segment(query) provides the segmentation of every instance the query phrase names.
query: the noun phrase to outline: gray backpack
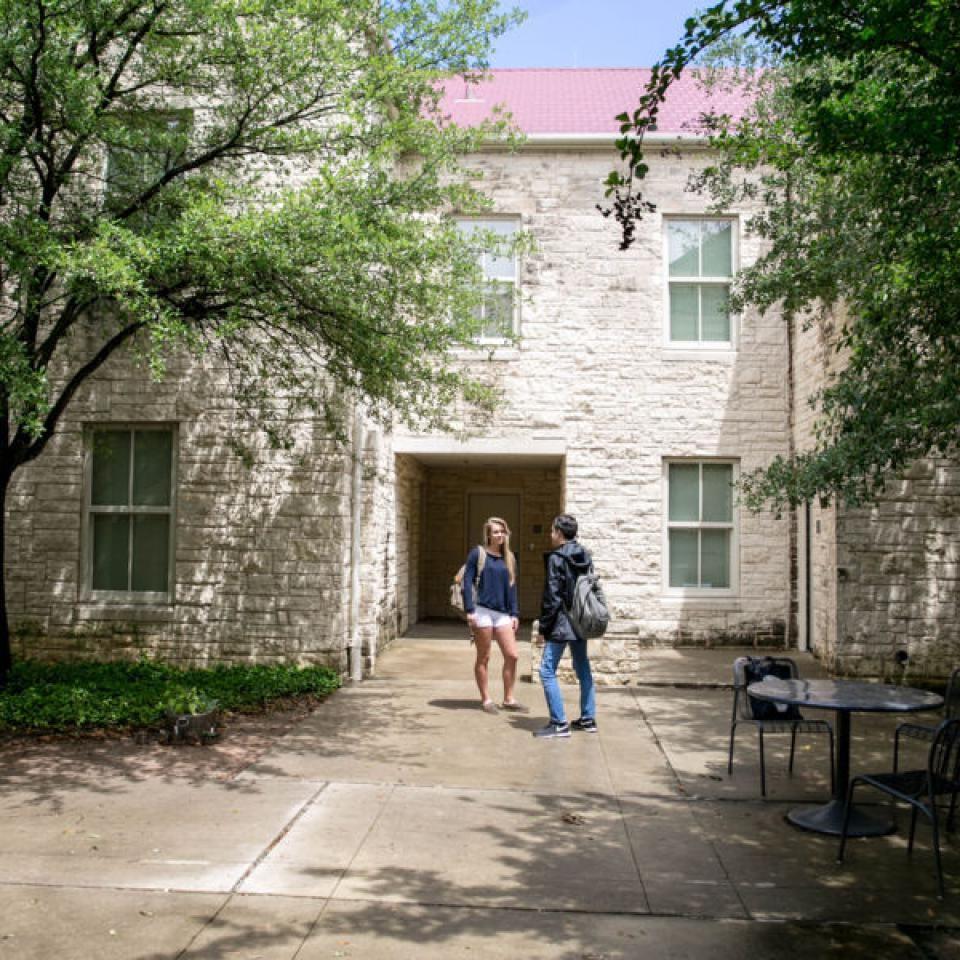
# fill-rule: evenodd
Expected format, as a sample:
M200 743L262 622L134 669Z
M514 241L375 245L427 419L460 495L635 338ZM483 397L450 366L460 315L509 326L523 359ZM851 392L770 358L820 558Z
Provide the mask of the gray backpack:
M597 638L604 635L610 622L610 616L605 597L597 575L592 572L577 575L574 580L570 605L566 611L574 629L584 639Z

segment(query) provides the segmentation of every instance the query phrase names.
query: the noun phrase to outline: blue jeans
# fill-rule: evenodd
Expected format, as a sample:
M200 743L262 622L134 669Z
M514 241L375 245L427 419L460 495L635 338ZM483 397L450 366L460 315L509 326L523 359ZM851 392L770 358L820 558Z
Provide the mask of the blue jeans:
M547 640L545 644L539 672L552 722L561 724L566 722L565 710L556 672L567 643ZM580 712L582 718L595 718L595 692L591 669L587 651L587 641L577 639L569 642L573 664L580 688Z

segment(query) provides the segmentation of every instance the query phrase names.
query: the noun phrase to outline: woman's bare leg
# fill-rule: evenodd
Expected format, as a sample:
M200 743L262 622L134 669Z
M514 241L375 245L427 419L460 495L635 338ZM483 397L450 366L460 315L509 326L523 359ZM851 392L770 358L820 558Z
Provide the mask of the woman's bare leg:
M515 634L511 624L503 627L495 628L492 632L500 648L503 658L503 702L512 703L514 699L514 688L516 680L518 661L519 657Z
M476 651L476 659L474 669L475 677L482 703L490 702L489 689L489 661L492 642L493 631L491 627L479 628L474 628L474 639Z

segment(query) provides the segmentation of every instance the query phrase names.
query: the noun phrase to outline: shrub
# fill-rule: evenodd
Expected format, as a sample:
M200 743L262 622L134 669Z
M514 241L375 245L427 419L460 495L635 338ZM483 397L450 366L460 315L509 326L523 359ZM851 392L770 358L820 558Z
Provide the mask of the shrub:
M219 666L209 669L180 669L144 659L125 663L76 662L49 664L26 660L15 664L7 686L0 690L0 730L63 731L96 728L122 728L148 725L159 721L168 709L178 712L199 712L214 701L224 710L259 708L281 698L306 695L321 698L336 690L340 681L336 672L324 666L265 665Z

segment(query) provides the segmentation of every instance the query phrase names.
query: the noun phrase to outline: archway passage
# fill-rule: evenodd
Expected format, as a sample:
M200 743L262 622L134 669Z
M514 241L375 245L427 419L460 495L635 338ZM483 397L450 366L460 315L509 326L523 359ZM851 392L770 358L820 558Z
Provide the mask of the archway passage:
M542 553L550 548L551 519L562 511L564 500L564 459L562 455L503 455L397 454L396 469L397 604L401 633L420 620L454 617L448 602L450 581L472 547L481 541L484 520L491 516L503 517L511 529L511 547L518 558L518 582L521 619L528 620L537 616L542 588L543 570Z

